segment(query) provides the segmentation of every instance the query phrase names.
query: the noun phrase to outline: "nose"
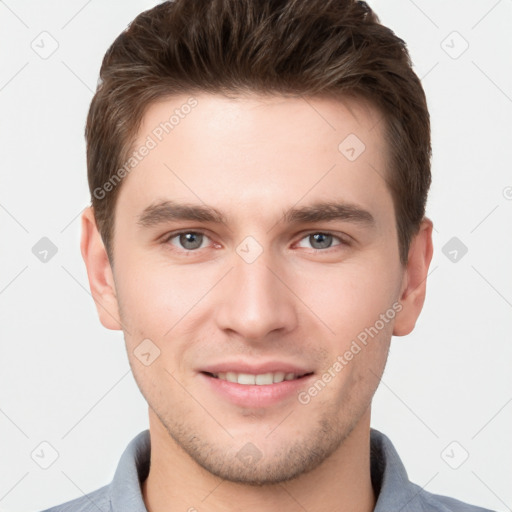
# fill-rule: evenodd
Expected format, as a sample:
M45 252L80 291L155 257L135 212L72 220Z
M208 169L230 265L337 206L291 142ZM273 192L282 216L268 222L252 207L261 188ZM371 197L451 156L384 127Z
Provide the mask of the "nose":
M218 302L221 306L217 309L216 320L218 328L236 334L245 341L255 343L267 341L278 333L282 335L295 329L298 321L297 308L298 300L290 289L286 273L268 253L264 251L255 261L249 263L236 253L233 256L233 268L224 279L218 292Z

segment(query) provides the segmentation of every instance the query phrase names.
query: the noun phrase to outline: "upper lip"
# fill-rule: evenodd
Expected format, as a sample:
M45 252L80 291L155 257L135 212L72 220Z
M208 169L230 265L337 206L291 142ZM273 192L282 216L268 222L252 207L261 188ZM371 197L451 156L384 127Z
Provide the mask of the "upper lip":
M199 371L214 374L231 372L257 375L276 372L293 373L296 375L303 375L308 373L312 373L313 370L290 363L275 361L270 361L260 364L237 361L239 362L232 361L234 362L223 362L202 367Z

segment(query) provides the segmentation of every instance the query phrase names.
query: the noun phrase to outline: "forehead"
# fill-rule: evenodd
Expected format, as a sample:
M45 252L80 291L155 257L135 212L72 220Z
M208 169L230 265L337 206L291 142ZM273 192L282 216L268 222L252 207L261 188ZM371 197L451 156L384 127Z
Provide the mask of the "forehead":
M157 198L212 205L229 214L229 209L257 213L264 211L282 211L282 207L301 202L343 199L349 203L365 205L379 216L378 209L393 208L386 182L386 147L382 131L384 125L380 112L365 101L352 99L309 98L251 95L234 98L204 94L174 96L150 105L142 119L133 150L143 154L125 177L118 201L133 217Z

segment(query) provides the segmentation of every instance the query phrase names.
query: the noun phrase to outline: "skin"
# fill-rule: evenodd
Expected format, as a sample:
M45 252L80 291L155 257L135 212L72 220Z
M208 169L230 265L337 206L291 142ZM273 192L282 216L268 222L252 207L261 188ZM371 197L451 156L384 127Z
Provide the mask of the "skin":
M219 95L197 94L198 105L123 180L115 211L114 268L110 264L90 207L83 212L81 249L101 323L108 329L123 329L131 368L148 405L152 451L150 473L142 488L148 511L206 510L211 511L247 510L296 511L373 510L376 499L370 482L369 449L371 401L383 372L392 335L401 336L411 333L424 303L428 269L432 256L432 222L425 218L411 244L407 266L400 265L393 202L385 181L387 152L379 112L363 101L247 95L232 100ZM357 335L375 323L396 302L402 308L307 405L300 403L295 393L270 406L237 406L207 385L199 370L209 364L238 360L246 362L285 361L314 371L314 379L300 388L304 392L346 352ZM226 224L192 221L170 221L148 228L137 224L138 215L149 205L160 199L212 205L226 215ZM372 213L375 226L343 220L291 225L283 222L283 211L293 206L304 206L322 200L348 201ZM189 96L177 96L149 106L138 133L137 146ZM337 147L352 132L367 146L357 160L350 162ZM143 339L151 339L161 354L146 367L133 353ZM249 264L235 250L247 236L252 236L264 251ZM199 248L191 251L179 236L169 239L171 233L179 229L205 233ZM255 462L242 461L236 454L250 442L261 457ZM323 247L309 235L327 232L336 235Z

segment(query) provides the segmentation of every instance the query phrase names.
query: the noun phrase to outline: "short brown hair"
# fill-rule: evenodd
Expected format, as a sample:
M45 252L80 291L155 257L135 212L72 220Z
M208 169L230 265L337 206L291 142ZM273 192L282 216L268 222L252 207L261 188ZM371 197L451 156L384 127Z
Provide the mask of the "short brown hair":
M125 31L120 34L105 54L100 71L100 80L89 110L86 129L88 179L95 218L110 260L113 264L114 211L120 186L109 187L107 195L102 187L112 179L131 151L143 116L149 105L157 100L174 95L201 92L217 94L259 93L263 94L341 97L351 95L369 100L384 116L385 136L389 147L387 181L394 204L401 264L406 264L411 239L417 232L424 213L431 180L430 165L431 152L429 115L422 85L415 73L404 41L382 24L365 2L349 0L175 0L164 2L138 15Z

